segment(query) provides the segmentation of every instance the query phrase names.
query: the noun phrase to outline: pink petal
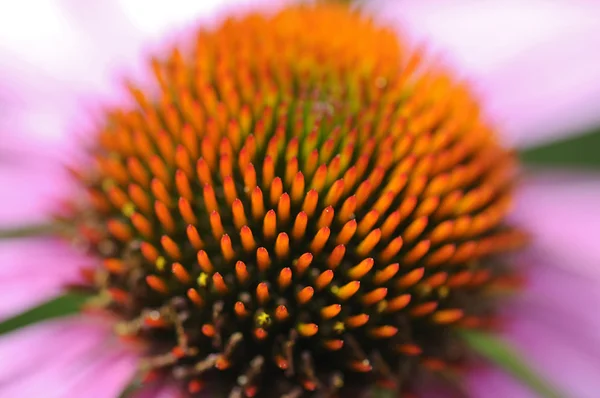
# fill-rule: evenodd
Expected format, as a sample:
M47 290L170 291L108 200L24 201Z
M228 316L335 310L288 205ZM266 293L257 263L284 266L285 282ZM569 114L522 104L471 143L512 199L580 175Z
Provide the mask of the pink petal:
M524 180L518 196L514 219L531 234L537 251L555 259L554 263L565 269L600 283L600 247L597 240L600 235L600 213L597 208L600 201L600 175L587 175L564 172L560 174L556 173L539 174Z
M573 274L555 266L551 258L529 257L531 267L527 268L528 284L521 297L509 303L504 308L507 320L502 337L514 347L527 362L529 366L559 391L569 397L586 398L596 397L600 387L600 381L597 376L600 371L600 336L597 332L600 322L595 313L595 309L600 305L600 293L597 283ZM499 369L488 367L475 370L468 375L468 387L474 398L521 398L537 396L517 380Z
M597 376L600 371L600 336L597 332L600 325L600 321L594 311L600 304L600 293L597 283L560 269L548 259L538 258L528 270L528 285L520 298L506 304L505 310L507 319L506 328L501 336L514 347L533 369L560 392L564 392L568 397L587 398L596 397L600 387L600 381ZM468 390L476 398L525 398L537 396L517 380L499 369L489 367L477 369L468 375Z
M521 1L517 0L478 1L474 0L446 1L440 0L399 2L392 0L382 0L370 5L372 9L397 24L403 26L418 39L427 41L435 51L447 54L451 62L465 73L483 95L491 115L499 124L507 142L517 145L529 145L578 131L600 121L600 57L596 50L600 44L600 26L597 22L600 6L597 2L581 0L546 1L542 0Z
M23 16L32 6L33 0L26 0L17 7L0 5L0 14L9 22L19 20L19 24L10 23L0 31L0 71L3 77L0 88L0 136L27 135L31 141L40 141L51 145L67 140L74 134L82 134L82 126L90 123L91 110L103 104L122 103L126 97L122 89L122 80L127 77L144 82L149 77L148 58L164 46L165 39L173 39L192 25L192 22L207 24L215 20L215 15L222 15L226 9L246 9L268 1L212 1L159 3L117 0L88 3L72 0L57 2L43 0L43 21Z
M557 275L551 283L547 276L557 271L549 264L540 263L533 268L530 277L533 283L539 283L535 278L542 277L545 281L544 294L532 297L533 291L527 293L523 301L514 303L510 308L511 321L505 336L535 368L549 381L570 396L577 397L596 397L600 387L598 376L600 369L600 337L597 332L598 328L598 320L595 314L595 310L600 302L596 286L590 286L589 281L580 278L579 283L566 290L563 284L573 282L568 275ZM561 306L553 306L552 300L543 300L543 297L555 295L566 302ZM575 296L565 295L567 290Z
M75 112L77 103L73 96L89 76L81 72L89 68L90 57L86 53L91 53L90 45L85 39L73 26L68 15L59 6L58 2L47 0L27 0L16 4L1 3L0 14L2 19L0 35L0 68L3 78L0 87L0 100L3 110L0 132L4 135L31 133L33 128L40 139L52 140L64 134L66 120ZM32 13L32 8L38 11ZM57 115L56 110L62 111Z
M137 356L134 351L127 350L116 341L107 325L94 320L79 317L40 324L14 332L0 340L0 382L0 396L27 397L41 396L53 398L88 396L96 398L113 398L119 394L133 377L137 368Z
M80 130L80 123L87 121L89 111L86 106L88 96L93 93L95 103L100 103L105 97L119 94L115 78L126 64L134 74L137 60L140 54L141 36L125 18L119 19L119 8L114 0L86 4L87 17L67 6L74 1L57 2L46 0L35 1L27 0L17 6L0 7L0 14L9 20L18 21L18 24L9 24L10 30L0 36L0 67L3 77L0 87L0 102L3 112L0 127L0 135L26 135L34 140L52 144L64 140L75 130ZM20 17L20 13L26 13L33 8L38 9L43 21L28 17ZM78 2L76 10L80 12L84 3ZM104 35L99 31L104 26Z
M587 353L593 353L598 361L594 365L600 371L600 336L597 332L600 328L600 319L596 315L595 309L600 306L600 286L598 282L559 268L551 257L541 255L529 257L530 263L534 265L527 271L527 285L518 301L506 308L511 310L508 316L522 318L543 325L542 329L552 331L561 337L564 342L569 343Z
M499 369L491 366L475 370L467 375L466 387L472 398L539 398L536 394L516 380L510 375Z
M151 3L141 0L119 0L120 5L134 26L149 37L159 38L173 30L179 30L183 26L195 25L199 22L206 24L227 13L239 13L248 9L267 6L276 7L290 1L282 0L207 0L199 2L192 2L184 0L177 0L167 3L159 2Z
M5 240L0 241L0 283L3 287L0 291L0 320L16 314L61 294L66 284L80 282L80 270L82 266L89 266L94 260L90 259L63 242L53 239L33 239Z
M597 309L600 305L600 274L597 269L600 262L600 251L597 245L597 237L600 232L600 215L597 210L600 197L600 179L595 176L556 174L525 180L519 196L517 208L513 216L514 220L533 234L532 249L521 258L522 270L526 274L527 283L523 292L519 297L506 305L505 310L508 321L504 336L538 372L570 397L596 397L600 387L600 380L597 376L600 370L600 319L597 315ZM516 384L495 372L484 371L481 375L474 374L470 388L482 397L529 397L534 395L524 390L520 393L505 390Z
M4 161L0 160L0 186L4 187L0 199L0 229L6 229L31 224L48 222L48 217L51 212L58 210L58 204L61 199L69 198L69 194L73 188L72 181L63 165L52 159L41 159L23 158L18 151L2 152L8 158Z

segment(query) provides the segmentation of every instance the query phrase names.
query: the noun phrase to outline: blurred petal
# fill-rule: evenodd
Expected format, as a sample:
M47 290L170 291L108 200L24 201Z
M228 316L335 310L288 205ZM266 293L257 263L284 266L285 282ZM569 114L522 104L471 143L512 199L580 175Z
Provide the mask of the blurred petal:
M591 279L600 284L600 246L597 241L600 234L600 213L597 208L600 201L600 175L562 172L541 174L525 179L520 190L514 217L522 226L532 234L535 250L554 259L554 263L566 270Z
M5 240L0 241L0 283L3 287L0 291L0 320L16 314L62 293L64 284L80 282L80 267L90 264L90 259L76 251L68 245L56 239L31 239Z
M472 398L539 398L534 393L510 375L504 371L491 367L480 367L469 372L466 382L466 388L470 393ZM441 394L439 398L444 397Z
M50 398L78 397L87 396L97 398L114 398L123 390L136 371L137 367L137 357L134 352L122 349L120 344L113 340L109 329L94 321L84 318L73 318L39 324L11 334L0 340L0 380L3 396L24 397L44 396Z
M39 159L11 159L10 156L20 156L19 152L16 150L8 154L9 158L3 161L1 156L6 154L0 150L0 186L11 188L4 189L0 201L0 230L4 230L25 225L48 222L48 216L51 211L56 210L57 201L68 196L69 191L72 187L72 182L63 166L59 163L48 158L43 161Z
M194 2L183 0L177 0L169 2L149 2L142 0L117 0L133 25L147 37L159 38L173 29L178 30L183 26L195 25L199 22L203 24L210 24L212 19L226 11L235 13L252 8L268 6L275 6L285 3L287 0L207 0Z
M237 11L270 3L269 1L229 0L158 2L142 2L135 0L109 0L91 3L74 0L25 0L17 5L0 3L0 70L2 77L0 81L0 135L28 134L36 140L52 143L63 141L75 131L81 133L80 124L88 122L90 108L108 102L122 101L123 94L121 85L123 77L134 77L142 82L148 75L147 64L148 56L156 51L165 42L190 28L193 23L208 23L218 15L235 7ZM44 16L38 19L32 14ZM33 8L37 13L29 12Z
M118 94L116 75L126 69L135 75L143 36L129 22L120 10L115 0L87 3L70 1L27 0L15 5L1 3L0 15L8 21L18 21L18 24L10 23L8 28L0 30L0 70L3 76L0 82L0 102L1 106L0 133L7 135L19 135L28 134L36 140L51 143L62 140L78 128L78 123L88 111L85 107L87 97L94 93L96 105L106 96ZM42 16L39 21L34 15Z
M599 322L595 313L600 303L600 293L596 284L579 276L575 277L548 263L537 263L530 275L531 290L528 288L522 300L512 305L509 314L510 320L508 329L505 333L506 337L536 369L562 391L569 392L569 397L586 398L596 397L600 387L600 380L597 375L600 370L600 337L597 333Z
M578 175L565 173L544 175L525 179L513 216L515 221L532 234L532 248L522 259L523 270L526 274L527 284L521 295L506 307L507 325L505 336L544 377L574 397L595 397L600 389L600 380L597 376L600 371L600 320L597 316L597 309L600 305L600 247L596 244L600 231L600 213L596 210L600 199L600 175ZM503 377L483 372L481 379L473 378L473 388L484 396L504 396L527 397L532 395L503 392L504 383L499 380Z
M597 332L600 328L600 320L597 316L595 309L600 306L600 285L597 280L587 278L564 269L557 265L551 255L537 254L528 259L531 266L527 273L527 285L521 296L520 301L515 305L519 310L517 314L526 313L529 320L533 320L559 333L565 341L597 357L596 369L600 371L600 336Z
M600 45L600 25L596 22L600 11L600 3L586 0L563 0L557 1L533 0L525 2L517 0L496 0L492 1L462 0L458 1L428 0L403 1L384 0L373 3L373 9L388 19L403 26L419 40L425 39L435 51L448 55L451 63L467 74L468 78L483 95L491 115L499 124L509 143L519 145L530 145L589 127L600 119L600 54L596 50Z
M74 70L82 60L75 56L85 45L85 39L77 32L69 21L68 16L55 0L25 0L11 3L1 2L0 7L0 47L5 54L13 55L13 57L0 59L2 67L9 67L18 63L33 65L42 73L47 71L60 72L63 77ZM53 46L47 45L53 42Z
M597 280L586 278L556 264L551 253L537 253L527 257L526 268L527 285L521 294L505 308L507 320L503 336L527 361L532 368L561 392L568 392L568 397L579 398L594 398L600 390L600 381L597 376L600 369L600 336L597 332L600 327L600 322L596 310L600 305L600 285ZM489 367L480 367L472 371L468 376L468 387L475 398L533 398L538 397L505 372Z

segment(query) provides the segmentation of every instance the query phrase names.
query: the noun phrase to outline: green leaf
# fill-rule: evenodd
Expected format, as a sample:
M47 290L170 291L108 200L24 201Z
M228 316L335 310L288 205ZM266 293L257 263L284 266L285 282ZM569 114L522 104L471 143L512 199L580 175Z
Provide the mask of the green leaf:
M68 293L50 300L13 317L0 322L0 335L43 321L75 314L79 312L89 296L81 293Z
M38 225L30 225L7 229L0 229L0 239L8 239L23 238L27 237L49 235L55 233L59 231L59 226L56 224L40 224Z
M464 330L460 332L462 337L473 350L498 366L522 382L541 397L546 398L565 398L566 396L560 392L526 363L526 362L518 352L505 341L491 334L468 330Z
M565 168L577 168L600 169L600 128L592 131L549 143L538 147L526 149L521 152L521 159L526 164L534 166L557 166Z

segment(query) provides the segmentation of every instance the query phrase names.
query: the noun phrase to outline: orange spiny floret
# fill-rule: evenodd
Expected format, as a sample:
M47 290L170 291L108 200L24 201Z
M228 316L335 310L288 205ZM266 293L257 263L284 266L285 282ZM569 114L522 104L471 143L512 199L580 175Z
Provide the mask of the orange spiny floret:
M127 319L160 318L161 335L142 328L138 332L153 353L165 347L170 357L150 358L148 363L182 379L191 394L198 392L206 375L216 370L238 373L231 396L258 396L273 384L290 386L289 396L322 388L340 396L349 395L343 384L353 383L352 372L392 375L405 368L413 375L422 367L445 369L457 361L455 327L483 327L496 305L489 293L515 285L507 253L527 243L526 237L507 222L516 168L514 154L500 146L466 87L420 50L400 42L395 32L335 2L288 6L277 12L232 18L196 34L191 43L150 60L156 88L128 85L135 107L109 110L91 154L95 162L75 174L88 191L87 208L75 217L87 246L103 265L90 283L113 299L108 310ZM264 375L265 369L285 369L280 373ZM406 379L400 385L409 389L412 380Z

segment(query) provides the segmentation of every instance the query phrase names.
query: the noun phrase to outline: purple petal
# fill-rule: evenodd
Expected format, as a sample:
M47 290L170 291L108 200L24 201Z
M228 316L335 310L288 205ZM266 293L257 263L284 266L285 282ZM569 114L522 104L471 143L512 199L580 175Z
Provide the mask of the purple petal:
M554 263L566 270L573 272L600 283L600 247L597 240L600 235L600 213L597 208L600 201L600 175L588 175L564 172L540 174L524 180L517 199L517 205L513 216L516 221L531 234L537 251L555 259Z
M80 282L80 267L92 264L93 260L77 252L73 248L61 241L50 239L33 239L9 240L0 241L0 283L3 287L0 291L0 320L16 314L61 294L66 284Z
M0 339L0 396L27 397L41 396L53 398L88 396L96 398L113 398L119 394L134 376L137 368L137 355L115 341L107 325L82 317L39 324L10 334Z
M527 283L521 295L507 304L504 309L508 320L504 336L538 372L570 397L589 398L596 397L600 387L600 380L597 376L600 371L600 321L596 313L600 305L600 274L598 270L600 251L596 243L600 227L600 215L597 211L597 205L600 201L600 179L592 176L562 175L557 174L525 180L518 201L517 209L513 216L516 221L533 234L532 248L520 259ZM509 388L509 381L501 381L501 376L483 373L481 377L473 376L471 388L482 397L495 396L534 396L506 392L502 388Z
M0 14L2 19L0 35L0 69L2 73L2 81L0 85L0 102L2 110L0 128L3 134L12 135L36 132L36 138L52 141L65 134L66 126L65 122L76 114L77 104L73 94L80 90L87 77L94 77L83 73L89 67L90 57L85 54L91 52L90 46L69 20L68 15L58 6L57 2L46 0L27 0L15 4L1 3ZM36 9L35 14L30 11Z
M36 2L30 0L14 5L0 6L0 15L18 22L0 36L0 68L3 78L0 84L0 102L1 108L0 135L27 135L31 141L41 141L52 144L66 140L74 131L81 133L81 124L88 121L89 106L99 104L107 97L120 96L115 79L117 73L127 65L133 74L140 54L141 36L125 18L119 19L119 8L114 0L86 3L87 19L82 12L75 13L68 6L72 1L53 1L43 0ZM20 13L26 13L33 7L38 11L41 18L20 17ZM104 26L104 36L99 32L100 26ZM78 2L80 11L84 3Z
M565 271L556 266L548 259L537 258L537 263L530 257L532 266L528 269L528 284L522 296L512 302L506 304L505 310L507 320L503 336L520 354L532 368L553 386L570 397L585 398L595 398L600 388L600 381L597 376L600 371L600 336L597 332L600 322L594 310L600 306L600 293L597 283ZM474 398L525 398L537 396L517 380L499 369L490 366L468 373L468 389Z
M466 387L472 398L538 398L538 396L525 386L521 384L510 375L500 369L489 367L477 369L469 373L466 382Z
M507 335L547 377L575 397L595 397L600 389L600 380L597 376L600 371L600 321L596 313L600 305L600 249L596 241L600 233L600 214L597 210L600 202L600 176L565 173L561 174L549 174L526 180L520 193L514 219L531 232L533 237L532 250L525 260L528 282L522 298L511 307L510 314L513 321Z
M600 371L600 336L597 332L600 322L594 310L600 305L600 293L597 282L575 275L554 265L552 258L528 257L530 266L527 270L528 283L522 295L517 299L505 305L506 322L502 337L516 349L532 369L539 374L560 392L569 397L584 398L595 398L600 388L600 381L597 376ZM468 375L468 387L474 398L533 397L537 396L518 381L502 371L489 367L476 370Z
M57 205L63 199L68 198L74 187L65 167L55 160L34 158L38 154L32 154L32 158L15 159L10 157L19 157L23 154L16 151L0 152L0 186L5 187L0 198L0 229L7 229L29 224L48 222L49 214L58 210ZM6 159L2 160L2 154L6 155Z
M568 280L570 276L562 275L549 284L547 275L556 272L552 265L540 263L533 268L530 277L533 282L538 276L545 275L546 285L542 297L534 297L528 295L521 301L517 301L508 308L510 320L504 336L538 372L547 380L570 397L589 398L596 397L600 387L598 376L600 369L600 338L597 333L598 322L594 313L598 305L600 294L590 292L596 286L590 286L589 281L581 279L576 287L579 291L574 297L565 296L563 284L574 282ZM553 306L551 301L545 301L541 298L552 295L556 295L566 301L563 306L557 307ZM591 301L580 301L579 298L588 298L595 295ZM583 317L578 307L583 307L587 312Z
M194 22L207 25L226 10L235 7L237 11L267 3L267 0L255 1L243 0L154 3L129 0L109 0L91 3L74 0L63 0L56 2L41 0L41 7L32 0L20 2L18 6L0 4L0 21L7 20L4 27L0 22L0 71L3 77L0 83L0 132L1 136L26 135L32 140L52 144L67 140L75 134L82 134L82 125L88 128L92 111L101 105L122 103L128 98L122 90L122 80L126 77L134 77L136 81L146 82L149 77L148 58L164 46L165 42L176 38ZM34 6L44 18L32 18L27 12Z
M247 9L267 6L276 7L289 2L285 0L208 0L197 2L192 2L184 0L176 0L168 3L156 2L151 3L141 0L119 0L120 6L134 26L149 37L160 38L174 29L178 30L183 26L195 25L199 21L204 24L209 23L225 13L238 13Z
M423 1L419 0L399 2L391 0L382 0L372 5L372 9L399 25L404 26L419 40L426 40L436 52L447 54L451 62L464 72L482 94L492 117L496 120L509 144L529 145L577 131L600 121L600 57L596 50L600 45L600 26L597 22L600 6L597 2L581 0L546 1L542 0L521 1L517 0L478 1L474 0L447 1L437 0Z

